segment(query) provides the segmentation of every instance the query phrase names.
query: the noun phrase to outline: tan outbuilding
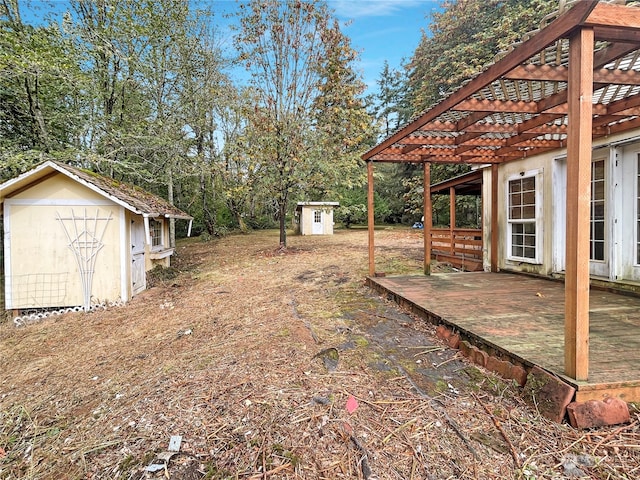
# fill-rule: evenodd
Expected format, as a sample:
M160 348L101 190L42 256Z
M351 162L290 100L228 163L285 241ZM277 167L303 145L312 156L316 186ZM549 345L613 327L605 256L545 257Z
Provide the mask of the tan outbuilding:
M334 223L333 218L333 211L335 207L339 206L339 202L299 202L297 205L294 219L296 232L302 235L332 235Z
M146 272L156 265L169 266L174 249L169 240L169 219L183 219L191 222L192 217L160 198L134 186L84 170L53 161L48 161L31 170L0 185L0 203L2 207L4 232L5 308L11 310L81 307L86 310L97 304L127 301L146 288Z

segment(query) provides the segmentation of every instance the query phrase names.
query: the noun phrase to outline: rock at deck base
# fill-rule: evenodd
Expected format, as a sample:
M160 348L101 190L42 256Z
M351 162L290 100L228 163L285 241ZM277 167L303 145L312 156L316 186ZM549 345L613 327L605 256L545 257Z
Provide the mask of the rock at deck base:
M525 397L538 408L540 414L549 419L558 423L561 423L565 416L567 407L574 397L575 389L558 378L552 375L539 367L534 366L529 373L525 387Z
M575 428L582 429L605 426L628 423L630 420L630 415L627 403L619 398L608 397L603 400L591 400L584 402L573 402L568 405L567 410L570 423Z

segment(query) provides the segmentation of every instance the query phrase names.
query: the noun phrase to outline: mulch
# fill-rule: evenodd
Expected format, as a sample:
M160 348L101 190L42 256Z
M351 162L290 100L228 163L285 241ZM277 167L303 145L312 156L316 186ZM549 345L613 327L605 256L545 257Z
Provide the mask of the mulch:
M259 479L426 479L585 478L640 478L640 416L634 411L632 424L587 431L549 422L523 401L518 386L469 363L436 339L432 327L372 294L363 284L367 266L366 231L340 231L332 237L290 237L286 251L277 248L277 231L231 236L208 242L190 239L179 244L171 275L156 275L153 286L124 306L86 314L67 314L18 328L8 321L0 325L0 479L88 478ZM376 232L381 252L379 262L404 272L420 268L420 232L393 230ZM171 438L181 437L178 451L168 452ZM147 469L153 464L161 466L155 473Z

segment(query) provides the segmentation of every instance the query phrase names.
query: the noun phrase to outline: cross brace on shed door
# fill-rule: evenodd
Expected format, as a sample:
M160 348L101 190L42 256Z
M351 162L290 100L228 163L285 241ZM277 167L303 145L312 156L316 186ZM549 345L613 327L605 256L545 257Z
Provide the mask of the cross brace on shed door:
M98 208L94 216L88 216L85 208L83 216L76 216L72 208L70 217L62 217L58 211L56 213L69 242L68 246L73 252L79 271L83 294L83 306L87 311L91 306L91 291L97 255L104 245L103 238L109 222L112 218L112 211L106 216L100 216Z

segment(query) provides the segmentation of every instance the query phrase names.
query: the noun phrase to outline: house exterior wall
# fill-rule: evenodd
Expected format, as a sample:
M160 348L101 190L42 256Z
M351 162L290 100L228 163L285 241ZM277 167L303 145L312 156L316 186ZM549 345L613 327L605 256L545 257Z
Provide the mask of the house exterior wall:
M525 159L517 160L502 164L498 167L498 193L496 199L491 198L491 168L485 168L483 175L483 249L483 262L485 271L490 269L490 241L498 240L498 266L500 270L531 273L547 276L563 276L565 266L566 192L566 148ZM604 230L604 258L590 261L590 271L592 278L606 282L640 282L640 224L639 220L640 176L640 129L630 134L613 136L594 142L592 160L599 163L604 180L599 187L604 199L604 218L598 227ZM537 179L536 188L537 209L539 217L536 247L540 249L538 259L513 258L510 243L513 239L509 226L509 181L532 176ZM491 206L494 201L498 204L498 232L491 233ZM597 208L592 204L593 212Z
M301 235L332 235L334 222L333 219L333 205L303 205L301 209L299 226ZM316 211L321 213L322 224L321 231L317 232L314 232L314 216Z
M121 249L122 240L126 235L125 209L61 174L55 174L6 199L4 204L6 309L15 309L49 307L62 307L83 305L83 287L77 257L68 245L86 246L84 257L96 256L91 291L93 301L114 301L130 294L122 280L123 272L127 272L125 249ZM97 249L98 243L102 243L102 247Z

